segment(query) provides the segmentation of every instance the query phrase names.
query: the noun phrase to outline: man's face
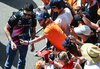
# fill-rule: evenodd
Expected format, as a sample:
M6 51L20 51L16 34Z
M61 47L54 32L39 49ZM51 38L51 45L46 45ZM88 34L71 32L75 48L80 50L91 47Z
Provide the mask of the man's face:
M32 12L33 11L29 11L23 10L23 18L28 19L30 16L31 18Z

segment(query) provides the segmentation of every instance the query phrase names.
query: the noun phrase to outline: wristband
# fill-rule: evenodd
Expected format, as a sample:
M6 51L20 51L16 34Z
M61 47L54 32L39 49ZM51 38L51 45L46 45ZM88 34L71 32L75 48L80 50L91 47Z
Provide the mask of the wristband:
M11 42L13 40L11 39L8 41Z
M31 46L32 42L32 41L28 41L28 42Z

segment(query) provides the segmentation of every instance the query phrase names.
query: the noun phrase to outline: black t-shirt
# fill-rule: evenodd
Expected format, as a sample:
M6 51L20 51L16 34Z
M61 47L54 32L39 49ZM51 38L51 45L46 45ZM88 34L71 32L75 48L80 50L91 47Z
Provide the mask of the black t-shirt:
M97 22L98 18L97 9L98 11L98 2L94 5L89 8L88 7L89 3L86 1L83 5L82 11L85 11L89 13L91 17L91 19L89 19L93 22ZM95 17L95 18L94 19L94 17Z
M11 32L12 30L11 35L12 39L18 46L20 43L18 37L18 35L23 34L28 34L29 28L31 27L35 27L37 23L36 24L35 16L33 13L32 16L27 19L24 19L22 15L23 11L19 11L21 12L14 12L12 16L10 18L8 22L8 24L11 28ZM26 39L27 41L27 38Z

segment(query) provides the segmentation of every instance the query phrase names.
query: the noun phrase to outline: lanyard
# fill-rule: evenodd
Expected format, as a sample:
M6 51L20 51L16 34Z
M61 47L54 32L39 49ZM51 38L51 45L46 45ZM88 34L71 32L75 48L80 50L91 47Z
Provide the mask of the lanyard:
M65 9L63 8L60 12L59 14L61 14L61 12Z

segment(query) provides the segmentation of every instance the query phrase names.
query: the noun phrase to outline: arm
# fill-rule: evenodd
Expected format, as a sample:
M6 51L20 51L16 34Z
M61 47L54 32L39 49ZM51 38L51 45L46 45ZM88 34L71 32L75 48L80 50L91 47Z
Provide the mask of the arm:
M77 6L80 6L81 8L81 0L77 0Z
M71 41L72 42L76 44L78 44L82 46L84 43L75 38L73 35L68 36L70 37Z
M33 27L30 31L32 39L34 39L36 34L36 27ZM33 52L35 48L34 47L34 42L31 46L31 52Z
M85 16L82 12L82 10L80 10L80 15L82 16L82 20L83 20L85 24L92 28L97 30L99 27L98 25L92 22L87 18Z
M76 40L76 44L78 44L82 46L84 43L80 41L77 39Z
M28 42L31 43L32 43L32 44L40 41L45 38L43 36L39 36L39 37L34 39Z
M17 48L17 47L15 43L13 41L10 34L9 29L11 28L7 23L4 28L5 33L8 39L8 40L12 40L10 42L12 50L18 49Z
M5 33L9 41L10 39L11 41L11 38L9 30L11 28L7 23L4 28Z
M22 45L26 45L35 43L40 41L45 38L43 36L39 36L39 37L34 39L30 41L25 40L21 39L20 38L20 42Z
M78 39L78 35L76 34L74 30L74 26L71 26L70 31L71 35L72 35L77 39Z
M65 5L70 9L73 16L76 14L74 10L70 4L67 2L69 1L65 1Z
M51 64L52 64L57 67L59 68L63 68L64 65L58 62L61 62L59 60L53 61L49 58L49 59L48 63Z
M99 27L98 25L92 22L84 16L83 15L82 19L84 22L86 24L90 27L97 30Z
M50 52L50 54L55 54L56 56L59 52L60 51L55 51L49 50Z

